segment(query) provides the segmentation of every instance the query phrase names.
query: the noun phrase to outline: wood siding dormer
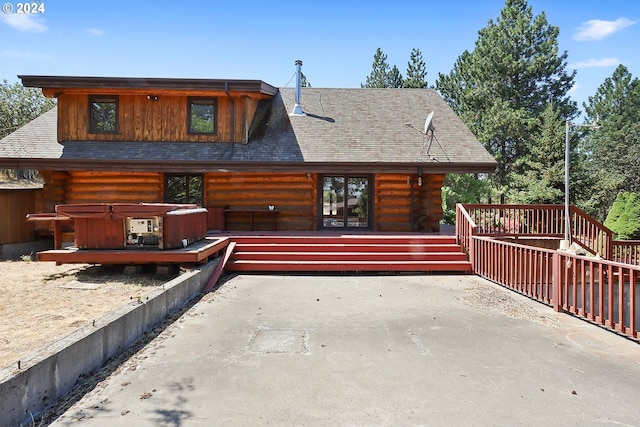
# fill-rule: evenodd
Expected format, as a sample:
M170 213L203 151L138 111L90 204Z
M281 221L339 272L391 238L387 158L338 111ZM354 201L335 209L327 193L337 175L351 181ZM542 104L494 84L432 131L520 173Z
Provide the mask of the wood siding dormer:
M233 142L244 143L259 101L265 95L217 92L190 92L180 93L149 90L145 92L121 92L95 90L91 91L57 93L58 103L58 141L130 141L159 142ZM118 133L91 133L89 127L89 109L90 97L97 95L118 95ZM188 102L195 97L217 98L216 135L204 134L193 134L188 132Z

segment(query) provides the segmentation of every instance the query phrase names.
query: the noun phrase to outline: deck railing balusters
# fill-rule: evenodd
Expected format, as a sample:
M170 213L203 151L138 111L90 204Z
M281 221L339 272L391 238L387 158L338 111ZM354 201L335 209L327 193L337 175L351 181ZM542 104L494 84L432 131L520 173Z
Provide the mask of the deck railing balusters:
M467 205L459 204L455 215L457 219L456 230L457 236L472 262L474 273L549 305L558 311L563 310L605 326L636 339L640 339L640 241L624 242L612 240L612 233L575 207L571 211L572 227L574 242L608 259L581 256L566 252L517 244L521 237L542 237L563 238L564 208L560 205L507 206ZM501 240L494 237L514 238L516 242Z

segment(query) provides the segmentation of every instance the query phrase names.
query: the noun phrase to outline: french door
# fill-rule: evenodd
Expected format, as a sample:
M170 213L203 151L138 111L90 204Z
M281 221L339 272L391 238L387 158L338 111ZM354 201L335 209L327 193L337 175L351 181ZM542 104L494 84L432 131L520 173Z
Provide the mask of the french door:
M320 227L324 229L359 228L365 229L370 227L371 198L370 195L370 179L368 176L350 175L325 175L321 177L322 193L321 207L322 215Z

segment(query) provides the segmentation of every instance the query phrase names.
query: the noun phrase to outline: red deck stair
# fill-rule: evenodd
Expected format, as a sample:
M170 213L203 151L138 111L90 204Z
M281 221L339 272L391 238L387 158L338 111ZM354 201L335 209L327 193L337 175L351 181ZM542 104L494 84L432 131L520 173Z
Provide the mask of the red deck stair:
M346 272L435 272L441 271L466 272L471 271L471 265L453 236L399 235L388 236L383 235L290 236L268 235L259 236L234 236L230 238L236 245L235 250L226 267L226 271L251 272L319 272L323 271Z

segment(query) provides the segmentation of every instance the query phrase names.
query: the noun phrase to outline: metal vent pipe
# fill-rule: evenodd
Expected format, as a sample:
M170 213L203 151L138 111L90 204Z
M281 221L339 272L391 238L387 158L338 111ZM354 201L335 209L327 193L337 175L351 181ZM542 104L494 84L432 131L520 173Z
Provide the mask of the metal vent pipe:
M296 70L296 77L295 100L295 104L291 115L300 116L304 116L305 114L302 109L301 104L301 87L302 71L301 73L302 60L295 60Z

